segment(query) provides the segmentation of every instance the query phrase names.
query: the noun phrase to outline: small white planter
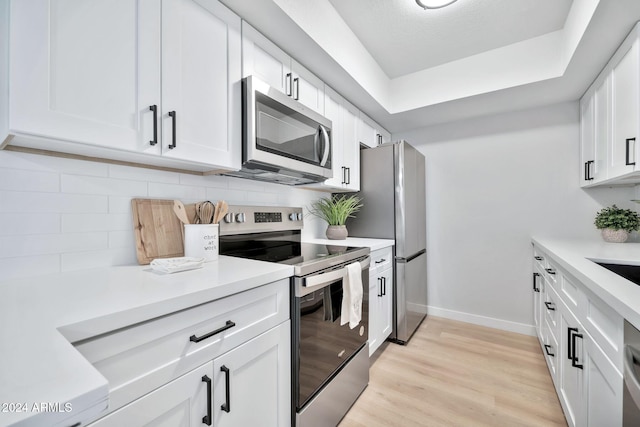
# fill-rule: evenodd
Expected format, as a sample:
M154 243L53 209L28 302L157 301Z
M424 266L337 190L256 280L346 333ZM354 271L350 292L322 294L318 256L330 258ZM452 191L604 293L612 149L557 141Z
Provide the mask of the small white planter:
M603 238L606 242L619 243L623 243L628 239L629 233L625 230L615 230L610 228L606 228L601 230L601 234Z

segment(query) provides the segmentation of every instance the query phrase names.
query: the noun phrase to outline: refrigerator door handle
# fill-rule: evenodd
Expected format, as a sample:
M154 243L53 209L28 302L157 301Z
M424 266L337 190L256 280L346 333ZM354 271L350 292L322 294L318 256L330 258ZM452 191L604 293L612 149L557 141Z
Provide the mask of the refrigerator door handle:
M426 249L423 249L416 253L415 253L408 257L395 257L396 262L405 263L409 262L414 259L425 253L426 253Z

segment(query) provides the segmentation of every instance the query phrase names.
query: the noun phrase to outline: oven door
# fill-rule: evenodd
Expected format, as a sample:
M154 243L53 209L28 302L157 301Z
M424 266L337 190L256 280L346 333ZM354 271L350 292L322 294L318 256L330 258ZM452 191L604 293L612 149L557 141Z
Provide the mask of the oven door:
M292 308L292 338L294 389L293 394L297 411L303 408L308 401L330 380L353 355L368 342L368 314L369 298L368 294L369 282L369 256L361 260L362 272L363 297L361 323L351 330L348 323L340 326L343 291L343 267L304 277L295 277Z

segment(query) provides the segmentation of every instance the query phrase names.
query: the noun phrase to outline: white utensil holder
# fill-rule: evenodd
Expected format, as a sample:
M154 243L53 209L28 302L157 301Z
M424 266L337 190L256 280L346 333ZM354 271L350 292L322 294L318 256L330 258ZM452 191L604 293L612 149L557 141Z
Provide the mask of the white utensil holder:
M219 250L219 224L185 224L184 243L184 252L186 257L203 258L207 261L218 260Z

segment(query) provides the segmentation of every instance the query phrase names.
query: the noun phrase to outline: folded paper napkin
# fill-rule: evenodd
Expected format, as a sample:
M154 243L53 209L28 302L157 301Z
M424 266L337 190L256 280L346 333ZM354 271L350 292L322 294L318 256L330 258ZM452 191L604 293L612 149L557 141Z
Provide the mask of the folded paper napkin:
M154 259L150 264L153 270L164 273L172 273L189 270L200 268L203 266L204 258L184 257L178 257L174 258L170 258Z
M345 275L343 281L343 297L341 311L341 325L348 323L351 329L355 328L361 321L363 293L362 276L362 270L360 262L355 262L345 267Z

